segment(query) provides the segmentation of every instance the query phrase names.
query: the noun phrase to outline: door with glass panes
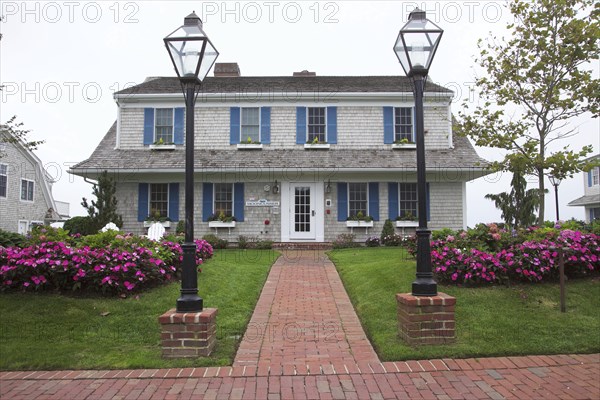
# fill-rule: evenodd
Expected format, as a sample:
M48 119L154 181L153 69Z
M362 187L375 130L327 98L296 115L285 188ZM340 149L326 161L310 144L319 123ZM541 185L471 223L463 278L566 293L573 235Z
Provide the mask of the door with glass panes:
M295 183L290 185L290 191L289 195L290 203L290 239L313 240L316 238L316 214L317 210L315 198L316 188L316 183Z

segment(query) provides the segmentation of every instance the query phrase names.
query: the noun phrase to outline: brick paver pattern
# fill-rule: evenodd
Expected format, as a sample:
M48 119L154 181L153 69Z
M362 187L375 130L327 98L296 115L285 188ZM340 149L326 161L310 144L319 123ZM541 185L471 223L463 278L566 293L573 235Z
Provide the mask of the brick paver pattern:
M345 366L378 362L378 358L365 333L353 308L334 265L322 251L301 251L287 250L273 265L235 359L234 366L256 366L260 369L281 367L287 371L301 372L306 368L314 372L323 365L332 365L338 369L344 370Z
M232 367L98 371L0 371L0 399L131 400L166 399L458 399L584 399L600 400L600 354L427 360L398 362L380 362L367 339L333 265L321 251L286 251L272 268Z

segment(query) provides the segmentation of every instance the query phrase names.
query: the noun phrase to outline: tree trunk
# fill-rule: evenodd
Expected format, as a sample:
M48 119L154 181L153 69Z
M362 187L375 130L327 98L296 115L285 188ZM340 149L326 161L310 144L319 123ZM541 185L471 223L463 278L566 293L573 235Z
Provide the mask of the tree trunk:
M545 168L541 167L537 169L538 175L539 203L538 226L543 226L545 219L545 188L544 173L544 169Z

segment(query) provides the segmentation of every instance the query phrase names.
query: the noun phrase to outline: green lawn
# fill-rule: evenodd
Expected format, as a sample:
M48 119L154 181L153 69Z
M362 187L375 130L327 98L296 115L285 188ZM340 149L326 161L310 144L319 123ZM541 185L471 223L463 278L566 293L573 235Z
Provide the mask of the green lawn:
M27 369L166 368L171 367L230 365L272 264L279 255L273 251L247 250L217 250L214 258L204 264L203 271L199 276L199 292L204 301L204 307L219 308L217 320L218 338L217 346L211 358L192 360L165 360L161 359L159 316L175 305L180 286L177 282L125 299L113 299L93 297L76 298L44 293L0 293L0 370Z
M387 361L427 358L570 353L600 352L600 279L567 282L567 312L563 314L560 309L558 284L541 284L471 288L438 285L438 290L457 297L456 320L457 341L454 345L409 347L398 339L395 293L410 292L415 275L415 261L400 248L362 248L330 251L330 258L335 263L364 328L381 359Z

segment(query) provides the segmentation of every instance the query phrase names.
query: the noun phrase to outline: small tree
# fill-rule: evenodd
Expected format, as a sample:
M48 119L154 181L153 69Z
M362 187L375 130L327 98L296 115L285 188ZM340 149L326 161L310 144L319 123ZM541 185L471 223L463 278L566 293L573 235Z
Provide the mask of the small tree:
M395 234L395 230L393 224L391 220L387 219L384 224L381 234L380 239L382 244L385 244L386 240L385 238L391 236Z
M0 125L0 144L22 144L26 148L30 150L37 150L38 146L44 143L44 141L33 141L26 139L30 131L21 128L25 125L21 122L17 123L15 115L5 123ZM4 153L0 151L0 158L5 157Z
M535 212L539 209L539 189L531 189L527 190L527 183L523 167L526 163L518 157L512 159L512 165L510 170L513 175L511 182L511 191L497 194L489 194L484 197L493 201L496 207L501 211L501 215L506 224L512 228L527 227L535 224L536 218Z
M84 196L81 205L86 208L96 230L100 229L108 223L113 221L120 229L123 225L122 218L117 212L117 208L118 202L115 195L116 189L116 185L113 179L109 176L106 170L101 173L98 179L98 183L93 186L93 194L96 198L96 201L92 200L90 205Z

